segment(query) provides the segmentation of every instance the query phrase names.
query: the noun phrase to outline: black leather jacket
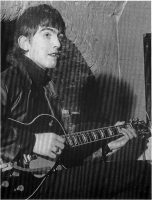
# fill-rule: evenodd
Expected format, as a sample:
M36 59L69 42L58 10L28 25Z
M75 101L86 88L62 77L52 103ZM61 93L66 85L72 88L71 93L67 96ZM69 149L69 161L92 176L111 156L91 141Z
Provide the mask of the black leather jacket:
M10 161L14 159L21 151L27 153L31 153L33 149L35 141L35 137L34 133L24 132L20 132L14 127L10 127L8 122L8 118L11 118L21 122L27 123L32 121L37 115L44 113L52 114L56 116L61 121L61 111L58 99L55 92L53 83L50 78L46 73L46 71L37 66L34 62L24 56L18 60L17 66L11 66L7 69L1 74L1 97L2 113L1 117L2 121L1 136L1 157L4 162Z

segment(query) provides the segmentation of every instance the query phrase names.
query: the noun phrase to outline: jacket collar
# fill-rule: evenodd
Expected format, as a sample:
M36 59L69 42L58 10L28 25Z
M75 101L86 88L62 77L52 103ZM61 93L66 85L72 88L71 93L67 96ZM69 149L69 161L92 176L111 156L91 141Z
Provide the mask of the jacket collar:
M28 75L32 82L34 84L38 87L47 85L47 83L51 80L51 76L48 74L50 74L49 70L45 69L47 70L41 68L30 59L28 57L24 56L23 55L20 59L19 64L20 62L19 67L22 71L24 73L28 74Z

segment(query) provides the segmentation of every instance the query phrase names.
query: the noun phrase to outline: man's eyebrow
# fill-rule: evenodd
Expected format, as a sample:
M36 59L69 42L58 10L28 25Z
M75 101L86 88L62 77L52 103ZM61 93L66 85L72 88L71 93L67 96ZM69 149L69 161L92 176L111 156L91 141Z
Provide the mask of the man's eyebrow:
M49 27L45 27L41 29L40 32L47 30L51 31L51 32L59 34L57 33L60 32L56 29Z

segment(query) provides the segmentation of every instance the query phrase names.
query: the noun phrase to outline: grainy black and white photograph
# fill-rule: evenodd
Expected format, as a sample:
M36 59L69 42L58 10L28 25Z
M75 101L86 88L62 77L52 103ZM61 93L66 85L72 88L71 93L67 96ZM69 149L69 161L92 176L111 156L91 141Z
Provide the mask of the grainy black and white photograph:
M151 110L151 1L26 1L1 1L1 133L0 158L1 180L0 184L1 192L1 199L151 199L151 145L152 141Z

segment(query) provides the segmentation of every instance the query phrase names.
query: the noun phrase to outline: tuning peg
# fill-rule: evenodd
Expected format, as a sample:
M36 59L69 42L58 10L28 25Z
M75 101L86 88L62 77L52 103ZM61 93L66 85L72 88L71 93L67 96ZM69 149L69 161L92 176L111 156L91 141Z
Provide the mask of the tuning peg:
M6 188L9 187L9 182L7 181L2 181L1 186Z
M16 189L13 190L16 191L22 191L20 192L24 191L24 186L23 185L19 185Z

